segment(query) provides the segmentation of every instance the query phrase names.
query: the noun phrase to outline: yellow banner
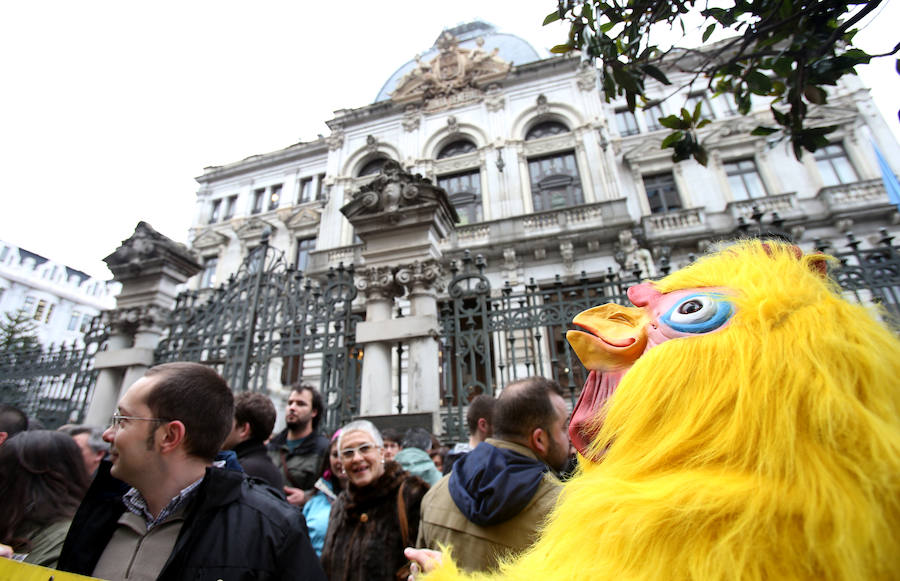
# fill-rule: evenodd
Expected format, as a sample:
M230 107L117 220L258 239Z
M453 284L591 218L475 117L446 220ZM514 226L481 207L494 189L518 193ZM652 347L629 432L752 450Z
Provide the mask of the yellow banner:
M85 581L96 580L97 578L84 576L72 573L62 572L57 570L21 562L0 557L0 581Z

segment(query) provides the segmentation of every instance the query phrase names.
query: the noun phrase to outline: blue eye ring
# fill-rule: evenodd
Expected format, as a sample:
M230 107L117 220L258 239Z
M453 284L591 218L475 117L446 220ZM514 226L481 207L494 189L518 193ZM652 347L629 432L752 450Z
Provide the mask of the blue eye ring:
M722 293L696 293L684 297L669 309L659 320L676 331L694 334L708 333L724 325L734 314L734 306ZM692 308L699 306L697 311L683 312L688 305ZM696 321L691 321L693 314Z

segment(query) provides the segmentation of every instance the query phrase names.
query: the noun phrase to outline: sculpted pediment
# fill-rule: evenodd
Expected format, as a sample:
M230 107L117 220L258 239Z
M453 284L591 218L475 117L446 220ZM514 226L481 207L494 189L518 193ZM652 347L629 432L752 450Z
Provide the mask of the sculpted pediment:
M245 240L260 237L265 230L268 229L273 232L276 228L271 224L259 218L251 218L236 229L236 234L241 240Z
M495 81L506 77L513 66L498 56L498 48L488 53L482 49L485 40L479 38L475 49L460 48L456 37L448 31L444 31L437 43L439 54L427 62L423 62L420 57L416 56L417 66L399 81L396 89L391 95L392 100L399 103L445 99L453 95L467 94L467 100L480 97L483 93L483 88Z
M194 240L192 244L193 247L201 249L207 249L216 247L227 244L229 238L223 234L212 229L207 229L200 233Z
M290 229L295 229L317 224L320 220L320 213L312 208L301 208L295 212L285 221L285 225Z

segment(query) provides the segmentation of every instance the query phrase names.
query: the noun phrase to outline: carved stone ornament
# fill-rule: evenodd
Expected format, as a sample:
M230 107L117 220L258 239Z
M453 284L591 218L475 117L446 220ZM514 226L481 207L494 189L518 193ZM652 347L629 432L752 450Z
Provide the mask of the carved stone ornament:
M421 292L433 287L437 290L441 290L440 288L442 269L439 263L433 260L429 260L424 262L416 261L409 265L401 266L395 274L395 279L397 283L408 288L411 293Z
M598 77L596 68L587 61L582 61L576 74L576 80L578 88L583 92L591 91L597 89L597 79Z
M421 56L417 55L415 68L401 79L391 97L396 102L426 102L439 101L438 107L426 106L430 111L443 106L452 106L459 103L450 97L461 95L466 95L464 103L480 97L485 86L508 75L512 67L511 63L504 62L498 55L499 49L495 48L489 53L483 50L484 41L482 37L476 41L477 49L466 49L458 47L458 39L448 31L444 31L436 43L439 54L427 62L422 61Z
M403 128L406 132L411 132L416 130L420 127L421 121L421 115L418 108L414 105L410 104L405 109L401 124Z
M373 180L351 193L350 200L340 211L352 222L355 217L385 213L388 218L396 222L402 217L402 209L429 203L441 205L454 222L458 221L458 215L447 199L446 193L419 174L411 174L403 170L396 161L390 160L385 162L381 173Z
M387 266L380 266L378 267L371 267L358 270L354 283L358 290L365 293L367 298L372 299L389 299L403 294L403 288L399 286L395 280L393 269Z
M489 112L497 112L501 110L505 107L506 100L503 94L501 86L497 83L492 83L487 89L484 98L484 102L485 106Z
M377 152L378 148L378 142L376 138L372 135L368 135L366 139L366 150L371 153Z
M536 113L539 115L543 115L549 112L550 109L547 97L541 93L536 99Z
M332 133L326 138L326 142L330 151L334 151L341 148L343 146L345 138L344 126L338 125L332 129Z
M459 133L459 126L458 121L456 117L451 115L447 119L447 126L448 134L452 135L458 133Z
M639 269L642 278L651 278L657 276L657 270L651 252L645 248L641 247L640 243L635 238L631 230L626 229L620 231L615 253L614 258L619 265L622 271L630 272L635 269Z
M141 220L136 227L132 236L122 242L120 247L104 259L114 276L115 280L120 281L140 275L150 269L159 267L164 264L172 267L189 277L200 271L201 266L194 253L183 244L174 241L156 231L147 223Z
M241 240L247 240L257 238L262 236L263 232L267 229L274 232L275 226L259 218L252 218L237 228L236 233Z
M172 310L156 305L150 304L126 308L109 310L102 313L103 320L110 328L113 334L124 335L132 335L137 332L144 331L150 331L161 332L169 324Z
M310 208L301 208L295 212L285 221L285 225L292 230L311 226L317 224L320 220L320 213L314 209Z
M204 250L215 248L226 245L228 241L228 237L225 235L210 228L208 228L199 234L192 242L192 247Z
M574 266L574 256L575 256L573 243L569 241L563 241L559 246L561 257L567 271L571 271Z

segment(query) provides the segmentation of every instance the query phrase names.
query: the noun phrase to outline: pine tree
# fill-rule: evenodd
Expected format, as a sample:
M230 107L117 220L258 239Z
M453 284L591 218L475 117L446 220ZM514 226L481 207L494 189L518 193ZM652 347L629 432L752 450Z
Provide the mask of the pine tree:
M0 353L17 352L41 348L35 331L36 327L24 310L20 309L16 311L4 313L3 320L0 324Z

